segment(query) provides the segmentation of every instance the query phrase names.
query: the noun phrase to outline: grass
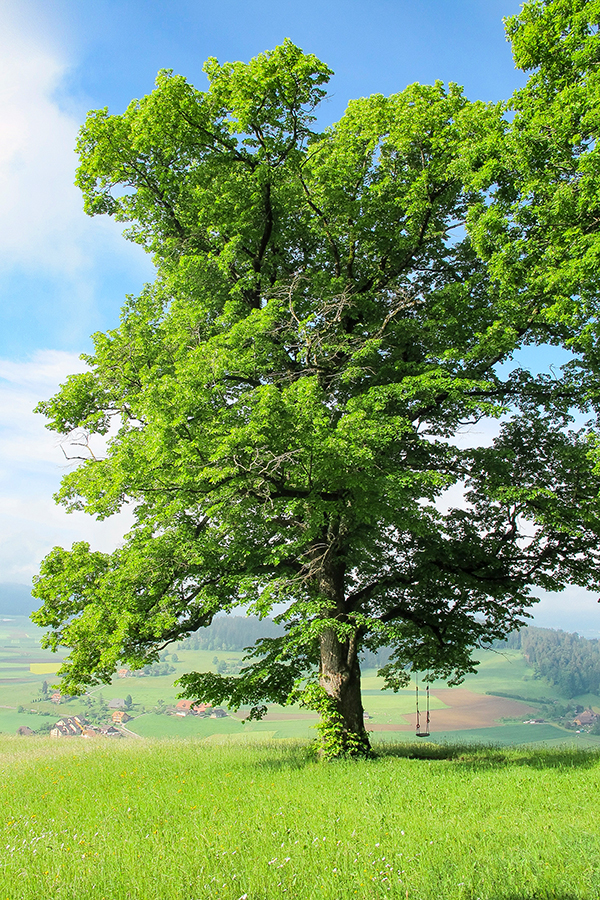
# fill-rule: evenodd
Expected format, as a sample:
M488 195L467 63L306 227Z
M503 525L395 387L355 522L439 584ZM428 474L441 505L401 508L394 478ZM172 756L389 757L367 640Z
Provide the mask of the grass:
M387 897L414 900L589 900L600 897L600 824L596 811L600 784L600 753L563 749L548 751L435 745L429 743L384 745L375 761L318 763L305 745L293 742L260 743L222 738L217 741L98 741L0 738L0 900L33 900L43 896L66 900L264 900L285 897L313 900L368 900Z
M534 700L541 698L564 700L557 688L544 680L536 678L519 650L482 650L473 654L481 661L476 675L467 675L462 686L478 693L492 693L498 691L518 694L524 698ZM440 681L436 686L444 686ZM578 697L575 702L581 702Z
M505 745L536 745L540 743L553 740L563 744L573 742L578 735L571 733L551 724L542 724L533 726L521 724L508 724L500 726L475 729L466 729L459 731L448 731L433 734L428 740L438 743L449 743L462 742ZM600 750L600 737L596 743Z
M193 737L206 738L214 734L233 735L259 737L267 733L275 739L292 738L303 740L313 739L316 735L312 727L317 720L317 716L308 721L304 720L285 719L280 721L262 721L242 722L242 714L221 719L203 718L192 716L185 717L148 715L138 717L127 723L128 729L145 738L161 738L165 737L182 738Z

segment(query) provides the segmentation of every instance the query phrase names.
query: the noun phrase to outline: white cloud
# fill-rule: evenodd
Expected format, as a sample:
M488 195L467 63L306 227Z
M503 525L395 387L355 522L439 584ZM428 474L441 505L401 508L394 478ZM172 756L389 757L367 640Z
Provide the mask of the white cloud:
M74 151L78 122L59 108L52 97L68 69L66 63L50 48L31 35L22 34L6 9L0 10L0 146L0 259L4 265L30 265L72 272L84 263L83 249L73 230L74 220L81 220L81 201L73 182L76 160Z
M73 183L77 161L74 149L82 112L68 113L56 100L57 91L64 86L70 62L28 0L5 0L0 6L0 274L9 288L1 299L12 312L5 322L24 337L16 345L33 347L50 323L57 324L52 339L58 335L67 345L78 346L98 323L99 310L106 301L106 277L115 271L126 272L125 289L135 290L153 271L142 249L123 240L118 224L105 218L91 219L83 214L81 195ZM26 363L0 359L0 581L28 582L43 556L56 544L67 546L77 539L89 540L97 549L112 550L130 523L127 515L99 523L81 513L68 515L51 500L67 465L57 435L44 429L44 419L31 411L40 400L50 397L70 372L81 371L83 365L75 354L39 350ZM14 293L12 275L36 286L33 295ZM106 268L106 258L112 260L109 274ZM115 298L109 294L111 309Z
M110 257L112 273L123 270L129 273L126 290L136 290L142 281L152 277L151 261L141 248L123 239L120 226L106 217L88 217L83 213L81 193L73 184L78 161L74 149L84 110L68 113L56 100L57 91L64 86L69 64L64 53L43 37L37 35L16 3L0 4L0 276L16 274L41 279L39 298L27 297L27 307L48 301L49 296L60 296L54 319L67 343L76 344L97 326L95 315L103 301L102 294L106 272L105 260ZM20 300L9 293L5 301L13 308Z
M73 354L55 351L40 351L28 362L0 361L0 581L28 582L37 570L42 557L55 545L68 546L75 540L87 540L98 550L111 551L131 524L131 515L124 513L101 523L82 513L68 514L51 500L68 465L61 450L59 436L45 429L43 417L32 412L36 404L52 395L69 374L83 370L84 364Z

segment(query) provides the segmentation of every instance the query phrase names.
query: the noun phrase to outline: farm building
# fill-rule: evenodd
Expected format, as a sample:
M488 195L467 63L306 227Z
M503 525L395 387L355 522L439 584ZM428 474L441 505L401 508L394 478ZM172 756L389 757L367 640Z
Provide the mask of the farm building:
M598 718L598 715L588 708L581 713L577 715L573 722L574 725L578 726L582 726L591 725L595 723Z
M55 738L66 737L81 736L89 725L86 719L80 716L74 716L70 717L64 717L56 722L55 726L50 730L50 736Z
M119 730L112 725L105 725L99 727L99 734L102 736L112 737L116 737L121 738L123 736Z
M193 715L209 715L212 708L210 704L200 703L195 703L191 700L184 699L179 700L175 708L175 714L180 716Z
M50 732L50 737L73 737L94 738L99 736L116 737L123 737L120 731L111 724L105 725L98 727L91 725L83 716L74 716L70 717L65 717L58 721Z

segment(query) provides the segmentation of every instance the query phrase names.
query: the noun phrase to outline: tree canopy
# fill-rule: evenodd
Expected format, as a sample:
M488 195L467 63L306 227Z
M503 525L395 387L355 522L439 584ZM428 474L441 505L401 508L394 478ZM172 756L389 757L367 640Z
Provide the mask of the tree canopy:
M360 692L359 649L394 648L383 675L393 689L407 683L411 667L455 682L476 667L472 649L507 634L524 621L535 587L557 591L567 584L600 587L598 475L593 466L597 384L593 341L596 325L595 114L583 109L594 96L597 2L550 0L526 4L520 16L506 22L520 66L534 68L527 86L507 106L469 102L456 84L411 85L398 94L353 100L341 120L317 134L313 116L332 71L289 41L247 63L206 62L209 89L201 91L168 70L159 73L154 91L119 114L91 111L79 137L79 182L89 214L107 213L129 224L127 235L153 254L158 277L124 305L118 328L96 336L88 372L70 377L55 397L39 405L51 428L90 446L90 452L63 480L57 501L103 519L129 504L136 519L121 548L107 555L81 543L53 550L43 562L33 592L43 603L34 620L50 628L47 645L72 648L60 674L70 693L111 677L117 665L143 666L163 647L241 605L263 617L275 612L286 634L256 642L239 676L192 672L180 681L187 696L263 711L263 702L299 698L323 714L325 753L368 752ZM565 346L574 354L563 370L540 375L510 361L522 347L545 344ZM469 428L494 422L494 439L469 447ZM95 434L108 439L104 458L92 453ZM566 95L574 113L558 115Z

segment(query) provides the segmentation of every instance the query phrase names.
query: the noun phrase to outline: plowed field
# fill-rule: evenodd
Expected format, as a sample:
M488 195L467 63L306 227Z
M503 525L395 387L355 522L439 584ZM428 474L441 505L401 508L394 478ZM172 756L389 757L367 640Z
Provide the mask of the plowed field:
M537 710L525 702L475 693L463 688L434 690L430 694L444 703L448 708L431 711L431 726L437 731L453 731L497 726L502 718L530 718ZM415 728L415 714L402 716L403 724L387 724L367 723L368 730L373 732L384 731L409 731ZM424 702L421 708L423 722Z

